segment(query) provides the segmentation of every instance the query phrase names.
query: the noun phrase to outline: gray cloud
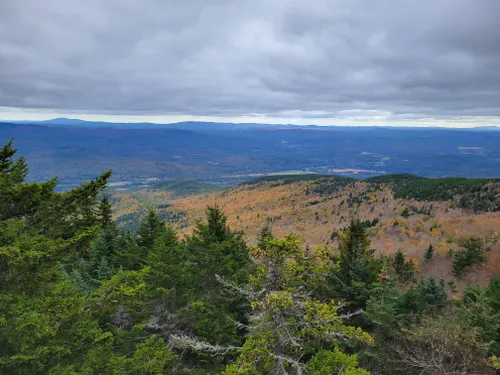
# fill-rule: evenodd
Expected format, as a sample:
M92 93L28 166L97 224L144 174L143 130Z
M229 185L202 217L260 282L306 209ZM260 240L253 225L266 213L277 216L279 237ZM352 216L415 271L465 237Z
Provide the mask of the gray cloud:
M389 1L283 0L194 0L184 1L162 0L1 0L0 5L0 106L94 113L224 115L266 114L271 116L312 112L316 117L336 117L348 110L389 112L396 117L500 116L500 2L496 0Z

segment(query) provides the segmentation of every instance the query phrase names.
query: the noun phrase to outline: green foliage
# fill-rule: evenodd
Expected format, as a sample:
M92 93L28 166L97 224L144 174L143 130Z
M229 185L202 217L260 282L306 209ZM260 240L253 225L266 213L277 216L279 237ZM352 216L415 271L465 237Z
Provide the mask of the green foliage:
M175 356L168 348L163 341L163 339L157 339L152 337L139 344L136 347L135 353L129 361L131 363L127 366L128 373L134 374L157 375L162 375L173 363Z
M496 211L500 209L500 198L498 194L500 191L499 179L479 179L457 178L426 178L410 175L400 174L402 175L393 175L379 176L365 179L370 183L391 185L395 198L414 199L421 201L453 201L456 207L471 209L475 211Z
M490 180L484 179L450 178L429 179L421 178L408 180L403 183L396 184L393 187L395 198L413 198L418 200L433 201L448 200L453 199L455 195L459 194L472 193L476 192L482 188Z
M315 188L321 189L315 192L319 193L321 192L325 193L327 192L322 190L325 186L327 190L331 189L334 184L336 187L345 185L356 181L356 179L342 176L338 176L314 174L295 174L293 175L275 175L262 177L242 183L241 185L254 185L267 182L274 183L276 186L281 185L286 185L303 181L316 181L317 185Z
M303 359L304 355L314 353L324 345L330 345L338 349L329 358L329 362L320 367L317 359L311 363L311 369L318 371L325 371L325 365L356 368L355 359L339 352L338 347L342 337L369 343L373 341L370 336L358 328L345 325L337 312L338 306L332 301L322 302L311 297L311 284L302 282L313 275L317 281L323 279L329 267L325 265L328 254L317 253L318 258L305 258L297 237L290 235L283 239L272 239L267 241L265 249L259 248L256 253L260 260L260 265L248 288L244 293L252 304L252 311L249 319L248 336L235 363L227 367L225 374L300 374L308 366Z
M88 295L101 284L101 282L110 278L116 273L120 265L118 258L118 254L130 246L130 240L128 239L115 229L112 223L108 223L107 225L103 225L91 247L90 254L79 257L76 260L70 261L62 267L63 275L74 283L81 295Z
M384 339L391 338L400 334L404 328L408 328L418 317L428 313L437 311L447 306L448 298L443 279L438 283L432 276L413 285L405 291L397 289L390 285L378 291L372 296L367 305L366 314L367 320L377 327L376 332Z
M405 209L401 212L401 216L404 218L409 218L410 214L409 210L406 206Z
M393 257L374 258L367 230L378 222L352 220L348 227L332 236L338 239L338 252L334 254L327 246L303 249L296 234L277 239L267 225L259 235L259 246L249 251L241 233L230 229L220 207L207 207L205 222L199 221L193 234L183 239L163 221L162 212L150 211L140 224L136 235L125 232L113 223L111 202L104 192L110 171L65 193L54 193L56 179L41 183L25 183L28 166L23 158L16 158L11 141L0 150L0 373L18 375L162 374L195 375L220 373L261 375L280 374L334 374L367 375L369 369L376 373L393 374L492 373L500 355L500 278L492 279L488 287L471 286L466 289L461 300L448 300L444 284L432 278L414 281L414 264L400 251ZM453 254L453 272L458 277L485 260L486 245L480 238L471 237L461 242L462 249ZM316 194L329 194L350 179L307 175ZM401 176L392 183L414 183L417 178ZM366 198L352 195L347 202L351 206ZM424 258L431 260L434 249L430 245ZM389 176L382 176L373 183L387 183Z
M150 250L153 246L155 241L161 234L165 229L165 225L159 218L157 213L153 210L149 210L147 216L141 223L138 230L138 244L142 247Z
M28 167L25 159L21 156L17 160L13 160L17 150L12 147L12 139L7 144L0 149L0 220L4 220L23 217L32 218L41 204L48 200L52 199L54 195L53 191L57 182L55 178L44 183L35 183L29 184L23 183L28 173Z
M267 245L266 246L267 241L273 238L274 238L271 227L268 222L261 230L258 237L257 246L262 249L264 249Z
M222 189L226 186L200 182L192 180L166 180L164 181L160 181L156 183L152 186L153 188L165 190L172 193L172 197L179 197L197 194L214 192Z
M449 304L444 281L438 282L432 277L412 285L406 290L400 290L393 284L389 283L375 292L368 302L364 318L370 327L376 343L361 355L361 362L376 373L393 374L405 374L404 370L399 369L395 364L395 351L400 349L407 333L416 329L424 317L432 315L439 316L447 312L446 308Z
M149 271L148 266L138 271L126 271L120 270L110 279L103 282L93 299L96 299L96 309L106 312L113 313L118 307L123 308L129 311L140 311L141 307L148 296L148 291L146 286L146 282Z
M399 281L403 283L407 283L413 280L415 270L415 266L414 262L410 259L411 260L406 260L404 253L399 249L394 255L392 261L392 266L397 277Z
M146 217L142 219L137 231L138 236L133 241L122 235L121 238L125 240L125 243L122 243L122 248L117 255L118 261L123 268L129 270L139 270L146 264L150 252L154 247L156 241L163 236L167 229L166 228L164 222L160 220L155 210L150 209Z
M483 263L486 261L485 253L491 249L484 246L484 242L481 238L475 237L469 237L460 241L461 249L453 253L453 266L452 271L454 276L458 278L462 277L466 272Z
M433 257L434 253L434 249L432 245L429 245L424 255L424 260L427 262L431 261Z
M317 180L314 184L312 189L306 189L306 194L311 194L309 193L316 194L322 196L329 196L335 193L341 188L354 183L356 180L352 178L340 176L336 176L332 177L325 178Z
M367 371L358 367L358 362L356 356L343 353L337 349L333 351L320 350L308 363L307 366L308 373L312 375L328 375L340 373L346 375L367 375L371 374Z
M390 174L386 175L375 176L365 179L366 182L380 184L398 184L405 183L411 181L424 179L423 178L415 175L408 174Z
M227 291L217 278L221 277L236 285L244 286L248 280L251 269L251 262L248 250L241 233L232 231L227 224L227 219L219 207L215 206L206 208L206 222L198 222L193 235L186 238L185 246L186 264L184 280L189 280L186 287L191 302L179 311L179 316L198 338L211 343L236 344L241 343L243 332L234 326L233 320L244 321L250 307L245 299L238 295Z
M353 310L363 308L370 296L372 291L377 285L382 263L374 257L374 250L370 248L370 242L366 228L360 220L356 219L351 221L348 227L338 234L338 246L339 254L333 257L333 261L338 263L339 267L332 272L329 276L330 283L335 295L345 300L348 307Z
M187 302L187 297L192 293L193 277L190 271L190 267L188 263L189 255L183 245L179 240L175 231L170 227L166 227L155 241L153 248L149 252L147 257L145 263L150 269L148 276L148 287L153 288L153 295L168 297L169 301L175 306L179 307L184 306Z
M475 327L482 342L488 343L488 355L500 356L500 288L500 277L491 279L487 288L476 286L470 287L465 290L463 298L459 306L461 307L460 311L467 325Z
M112 226L113 224L112 213L112 207L111 203L107 194L104 194L101 199L99 203L99 213L103 227L107 228Z
M379 222L379 220L378 218L374 218L372 221L368 220L362 221L362 223L368 230L368 228L376 226Z

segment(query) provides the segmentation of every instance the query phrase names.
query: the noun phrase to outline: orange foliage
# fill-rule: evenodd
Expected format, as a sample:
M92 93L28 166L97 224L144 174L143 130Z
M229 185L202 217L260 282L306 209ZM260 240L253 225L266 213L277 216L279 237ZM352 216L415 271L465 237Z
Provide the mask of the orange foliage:
M427 247L432 244L437 252L432 265L421 265L422 272L448 278L451 262L446 256L460 238L470 235L474 235L488 239L492 243L499 239L500 212L471 214L449 207L447 202L432 202L433 209L430 215L418 214L412 211L412 206L419 209L431 203L401 199L393 200L391 190L385 187L374 190L372 186L360 181L328 195L318 195L311 192L315 182L303 181L280 186L272 182L265 182L249 186L238 186L222 191L210 194L197 195L174 199L169 192L149 189L135 193L117 193L113 196L118 199L117 214L123 214L137 211L146 204L151 205L169 203L174 209L186 213L188 226L180 229L182 233L191 233L196 220L203 218L206 205L216 203L221 206L228 217L228 223L232 228L244 231L247 241L252 245L256 244L257 237L260 229L269 221L275 235L282 236L294 232L299 234L311 248L324 244L336 248L336 240L330 240L333 231L338 231L347 225L350 219L358 217L362 220L379 219L379 223L369 230L373 248L380 254L391 254L397 249L402 249L409 257L421 261ZM500 248L488 254L489 262L484 272L488 274L500 274ZM364 196L366 200L349 205L349 197ZM405 206L410 209L410 216L405 219L400 215Z

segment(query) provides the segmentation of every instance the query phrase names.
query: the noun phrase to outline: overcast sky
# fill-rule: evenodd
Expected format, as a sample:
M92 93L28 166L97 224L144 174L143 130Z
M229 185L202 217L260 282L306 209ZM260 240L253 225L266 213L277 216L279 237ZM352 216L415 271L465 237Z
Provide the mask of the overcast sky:
M236 0L0 0L0 119L44 119L62 116L98 120L170 122L189 119L314 124L474 126L500 124L500 0L490 0Z

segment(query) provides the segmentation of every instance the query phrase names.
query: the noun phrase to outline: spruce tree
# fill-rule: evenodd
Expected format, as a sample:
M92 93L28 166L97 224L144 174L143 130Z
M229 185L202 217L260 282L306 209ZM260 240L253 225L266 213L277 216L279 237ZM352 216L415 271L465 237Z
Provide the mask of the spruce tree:
M406 283L412 280L414 275L414 264L411 259L407 261L404 253L399 249L394 255L392 261L392 265L395 273L400 282Z
M371 293L371 290L376 286L382 265L380 261L374 258L374 250L370 248L370 242L366 227L358 218L350 222L349 226L338 234L338 246L339 254L333 257L333 261L339 264L338 269L330 273L329 280L334 296L344 299L349 310L355 310L364 307Z
M108 228L113 226L112 211L112 207L108 194L103 194L103 195L99 203L99 213L101 221L103 227Z
M192 294L193 285L188 262L189 257L184 244L179 241L176 231L167 226L161 234L155 241L153 248L148 254L145 263L149 267L150 271L148 276L149 286L153 288L153 295L162 297L164 302L167 302L171 308L179 308L185 306Z
M28 183L24 181L28 169L23 157L15 159L16 153L11 141L0 150L0 374L23 374L72 373L67 369L76 368L89 349L102 333L97 321L83 309L84 300L77 295L75 286L67 280L60 264L74 261L88 252L88 246L94 239L98 229L93 210L98 206L97 195L104 187L110 174L105 174L100 178L63 193L55 193L56 179L41 183Z
M432 245L429 245L424 255L424 259L427 263L428 262L431 260L432 260L434 254L434 250Z
M271 226L270 226L268 222L261 230L258 237L257 246L262 249L265 249L266 245L266 242L274 237Z
M198 338L214 342L240 343L242 332L238 332L231 320L243 320L249 308L248 304L241 296L227 293L216 277L222 277L237 285L243 286L248 280L251 263L249 252L241 232L231 230L227 224L227 218L218 206L207 206L206 211L206 222L198 221L192 236L187 237L186 244L189 260L189 271L192 276L192 287L194 301L184 315L188 319L194 322L193 329Z
M23 218L31 220L38 210L41 205L53 201L57 196L53 191L56 186L57 182L55 178L43 183L25 183L25 179L28 173L28 166L24 157L14 158L17 151L18 150L12 147L13 140L12 139L0 149L0 220L5 220L13 218Z
M187 238L187 247L192 261L193 271L200 283L199 287L200 293L204 295L216 292L220 286L215 277L217 275L228 278L237 283L241 284L246 282L248 275L249 267L251 263L247 247L241 232L233 231L227 226L227 218L218 206L208 206L206 209L206 222L199 221L196 225L193 235Z
M145 219L141 223L138 229L138 244L142 247L146 249L146 252L153 248L155 241L165 230L165 226L164 222L160 220L156 211L152 209L150 209Z

